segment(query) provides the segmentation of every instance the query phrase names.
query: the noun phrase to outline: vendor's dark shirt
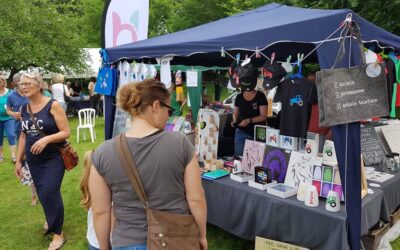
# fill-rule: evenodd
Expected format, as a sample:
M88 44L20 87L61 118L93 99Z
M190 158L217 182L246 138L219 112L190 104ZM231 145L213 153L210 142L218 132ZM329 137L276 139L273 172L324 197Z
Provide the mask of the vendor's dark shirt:
M239 113L237 123L238 124L243 120L256 117L260 115L260 106L267 106L267 101L265 95L261 92L258 91L253 99L250 101L245 100L243 96L243 93L238 94L237 99L236 97L234 106L239 108ZM250 135L254 135L254 125L265 125L265 121L260 123L252 123L245 127L238 127L240 130Z
M79 85L76 86L75 83L72 87L73 91L74 91L73 96L79 96L81 91L82 91L82 87Z
M274 101L282 103L282 108L280 116L280 134L295 137L306 137L307 129L309 124L312 107L312 104L316 104L318 100L317 95L316 87L314 83L304 78L299 79L297 78L292 80L288 79L284 81L279 85Z

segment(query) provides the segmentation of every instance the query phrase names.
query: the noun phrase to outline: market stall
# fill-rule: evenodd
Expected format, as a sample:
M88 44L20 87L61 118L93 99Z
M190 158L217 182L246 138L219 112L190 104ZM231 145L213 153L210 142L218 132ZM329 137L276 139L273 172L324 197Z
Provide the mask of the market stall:
M275 52L275 61L284 62L290 55L294 59L288 63L296 64L312 62L319 63L321 69L331 68L338 52L339 45L338 41L344 29L344 23L355 23L360 27L361 39L365 47L373 46L385 51L395 51L400 49L400 38L370 23L350 10L321 10L297 8L276 4L270 4L260 8L189 29L162 36L108 49L109 62L117 62L124 59L140 61L147 60L151 63L156 63L156 58L162 58L170 57L170 64L214 66L229 66L234 60L241 61L247 54L256 65L261 66L267 60L272 59L268 56ZM353 249L359 249L361 229L361 201L360 140L360 126L358 122L332 126L335 142L334 146L336 150L340 176L345 187L345 202L347 215L349 246ZM360 53L357 49L357 40L345 35L346 44L347 48L343 56L348 59L338 63L336 67L349 67L360 63ZM106 138L110 138L112 129L113 97L106 97L105 113L110 122L106 122ZM298 54L304 54L300 61ZM299 103L298 99L293 103Z

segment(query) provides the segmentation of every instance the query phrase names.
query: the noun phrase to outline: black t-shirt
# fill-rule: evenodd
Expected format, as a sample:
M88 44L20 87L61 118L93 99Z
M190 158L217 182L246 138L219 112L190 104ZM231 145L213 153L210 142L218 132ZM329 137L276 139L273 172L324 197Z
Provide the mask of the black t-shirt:
M265 95L261 92L257 91L257 92L254 98L250 101L245 100L243 96L243 93L238 94L235 100L235 102L234 106L239 108L239 113L237 123L238 124L243 120L256 117L260 115L260 106L267 106L267 101ZM254 135L254 125L265 125L265 121L260 123L252 123L245 127L238 127L240 130L250 135Z
M72 88L74 92L73 96L79 96L82 89L83 88L79 85L76 86L75 83L72 87Z
M282 109L280 113L280 134L295 137L301 137L305 138L306 136L312 108L312 104L316 104L318 101L316 87L314 83L304 78L298 79L288 79L284 81L279 85L274 101L282 103Z

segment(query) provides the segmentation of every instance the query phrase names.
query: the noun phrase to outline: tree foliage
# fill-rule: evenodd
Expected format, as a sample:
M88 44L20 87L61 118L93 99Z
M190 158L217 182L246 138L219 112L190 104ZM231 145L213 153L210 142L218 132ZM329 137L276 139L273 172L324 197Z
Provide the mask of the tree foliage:
M369 0L274 0L205 0L201 1L191 0L151 0L150 13L150 36L158 35L177 31L220 19L225 17L256 8L273 2L299 7L325 9L340 9L347 8L351 9L369 21L382 28L395 34L400 35L400 16L398 14L400 7L400 0L383 0L379 1ZM160 30L159 22L163 22Z
M34 66L41 67L46 70L58 72L62 69L70 69L77 70L83 68L85 55L81 53L81 49L82 41L77 30L77 19L74 13L65 10L71 6L68 2L63 5L58 4L53 1L41 0L28 1L20 0L2 0L2 6L0 9L0 25L1 29L0 48L0 68L7 69L11 69L12 73L30 66Z

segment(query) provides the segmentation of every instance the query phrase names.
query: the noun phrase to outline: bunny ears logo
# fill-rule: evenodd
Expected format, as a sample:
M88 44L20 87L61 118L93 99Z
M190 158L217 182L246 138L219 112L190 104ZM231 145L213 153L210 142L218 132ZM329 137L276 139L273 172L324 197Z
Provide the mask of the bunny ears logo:
M103 17L103 44L105 48L113 47L142 40L147 38L149 10L149 0L137 0L128 5L125 0L108 0L105 6Z

